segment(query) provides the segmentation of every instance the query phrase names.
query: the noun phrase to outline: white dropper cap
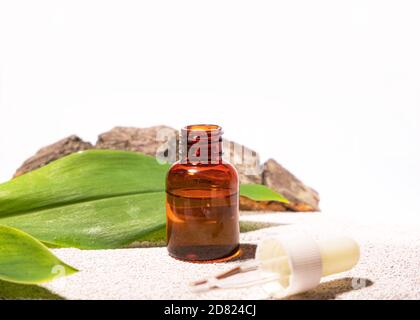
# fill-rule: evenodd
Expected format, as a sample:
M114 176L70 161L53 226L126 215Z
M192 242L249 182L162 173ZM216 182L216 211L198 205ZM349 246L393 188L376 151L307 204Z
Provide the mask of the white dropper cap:
M359 245L352 239L347 237L338 237L317 241L303 233L286 233L262 240L257 247L255 260L241 264L223 273L191 284L195 292L200 292L220 288L228 289L248 287L254 285L261 285L272 297L281 298L311 290L318 286L322 277L350 270L358 263L360 255ZM246 277L236 277L243 273Z
M258 262L260 271L279 275L278 280L269 282L262 285L265 290L273 297L280 298L304 292L312 289L318 286L322 277L350 270L358 263L360 255L359 245L349 237L338 237L319 241L315 241L312 237L299 233L287 234L266 239L261 241L257 248L256 259Z

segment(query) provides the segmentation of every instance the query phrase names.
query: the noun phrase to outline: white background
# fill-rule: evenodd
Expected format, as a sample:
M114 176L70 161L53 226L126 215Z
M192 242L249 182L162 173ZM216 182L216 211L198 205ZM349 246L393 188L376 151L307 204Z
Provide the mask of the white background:
M94 143L98 134L118 125L143 127L162 124L178 127L193 123L217 123L224 127L226 136L259 151L263 159L273 157L321 194L323 210L339 217L394 221L405 218L420 217L420 152L419 148L420 84L420 1L151 1L16 1L0 1L0 181L8 180L20 163L41 147L74 133Z

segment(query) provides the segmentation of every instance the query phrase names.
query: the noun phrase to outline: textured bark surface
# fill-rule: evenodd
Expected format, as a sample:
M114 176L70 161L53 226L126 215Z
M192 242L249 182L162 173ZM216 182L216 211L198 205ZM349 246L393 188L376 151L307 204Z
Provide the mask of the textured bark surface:
M84 141L77 136L72 135L57 142L41 149L33 156L25 161L20 168L19 167L13 177L19 176L27 172L32 171L45 165L53 161L73 153L84 150L92 149L93 147L91 143Z
M167 158L171 162L176 161L177 153L176 145L178 137L178 131L172 128L165 126L156 126L148 128L122 127L116 127L109 131L99 135L95 148L100 149L108 149L123 150L139 152L152 156L156 156L157 155L162 158ZM175 148L172 152L172 154L169 154L171 142Z
M66 138L41 149L32 157L25 161L23 165L16 171L15 177L43 166L53 161L73 153L94 148L103 149L125 150L143 153L152 156L156 156L162 160L172 163L176 161L178 156L178 130L165 126L155 126L150 128L116 127L109 131L99 135L96 146L84 141L75 135ZM238 171L240 182L244 184L249 183L263 184L280 193L291 201L288 205L273 201L263 202L257 202L244 197L240 198L240 210L267 211L319 211L319 196L316 191L306 186L292 174L274 160L269 160L262 167L258 153L240 144L224 139L224 158L234 165Z
M284 205L289 209L295 211L320 211L319 204L320 199L318 193L311 188L305 185L286 169L274 160L270 159L263 165L263 184L286 197L291 202Z

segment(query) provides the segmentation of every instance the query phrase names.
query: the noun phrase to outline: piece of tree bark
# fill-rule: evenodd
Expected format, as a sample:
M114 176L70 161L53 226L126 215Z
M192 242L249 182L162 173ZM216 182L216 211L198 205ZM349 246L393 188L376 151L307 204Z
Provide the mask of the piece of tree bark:
M274 160L270 159L263 165L263 184L275 191L281 194L288 199L290 203L283 205L287 208L293 211L299 211L303 212L314 211L320 211L319 204L320 199L317 191L305 185L286 169Z
M111 130L99 135L95 148L100 149L108 149L132 151L139 152L152 156L157 156L162 159L166 159L169 162L175 162L177 158L177 149L178 131L170 127L161 125L147 128L123 127L116 127Z
M53 161L75 152L96 148L101 149L107 149L124 150L138 152L157 157L161 160L171 163L178 159L178 130L165 126L157 126L148 128L117 127L107 132L100 134L95 147L74 135L66 138L41 149L32 157L25 161L23 165L17 170L14 176L18 176L41 167ZM261 167L258 153L240 144L224 139L224 158L233 164L237 169L241 184L250 183L263 184L285 196L291 202L287 204L273 201L257 202L245 197L240 197L240 209L256 211L319 211L319 197L317 192L306 186L293 175L274 160L269 160Z
M19 176L27 172L32 171L41 167L53 161L65 156L79 151L91 149L93 148L92 144L84 141L76 135L72 135L53 144L47 146L41 149L33 156L25 161L20 168L19 167L13 177Z

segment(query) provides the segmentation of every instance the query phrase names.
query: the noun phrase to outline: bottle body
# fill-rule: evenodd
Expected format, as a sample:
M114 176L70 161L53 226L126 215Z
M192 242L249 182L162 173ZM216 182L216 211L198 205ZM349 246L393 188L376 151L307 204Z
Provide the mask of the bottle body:
M197 262L224 260L236 255L239 251L239 188L237 172L233 166L221 160L221 158L204 164L201 160L194 163L185 159L174 164L168 172L166 184L167 236L167 246L169 254L173 257L178 259ZM216 153L222 153L218 148ZM202 144L204 139L200 139ZM209 143L210 139L205 143Z

